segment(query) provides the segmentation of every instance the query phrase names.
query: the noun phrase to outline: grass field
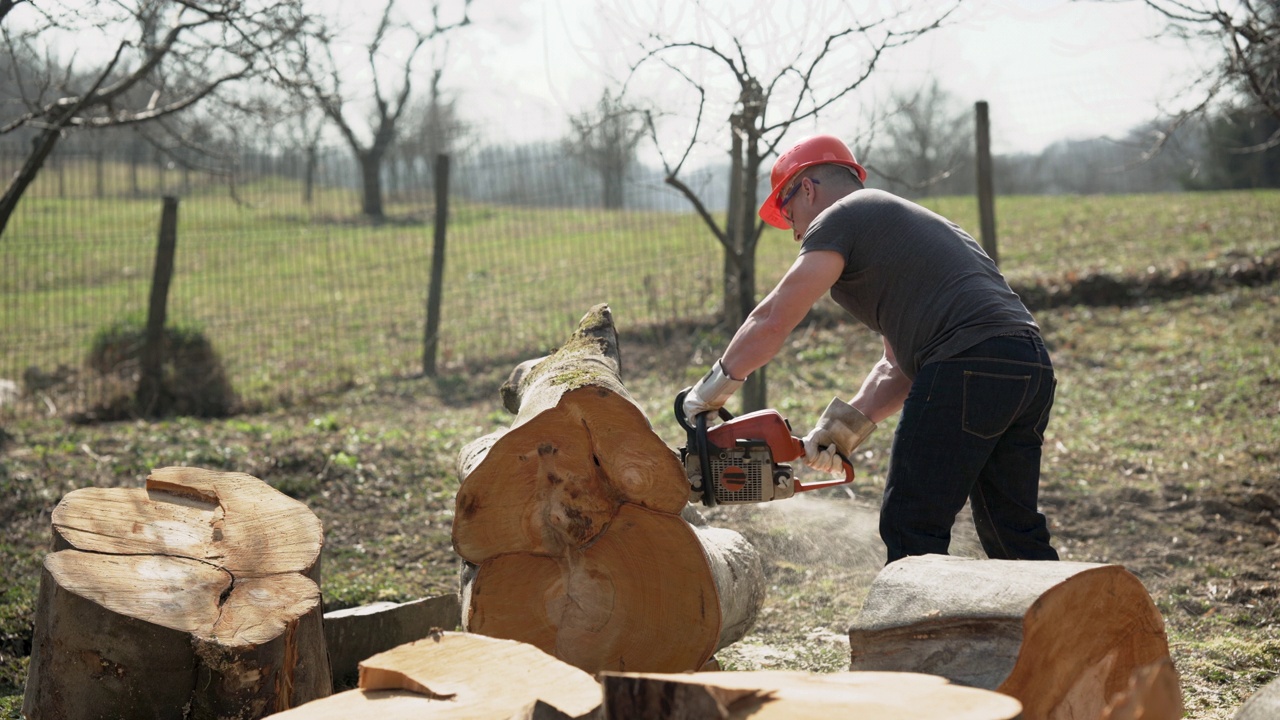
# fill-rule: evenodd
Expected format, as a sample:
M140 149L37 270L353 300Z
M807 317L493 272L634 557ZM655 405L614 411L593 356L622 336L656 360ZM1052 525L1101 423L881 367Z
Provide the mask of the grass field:
M1124 564L1144 582L1165 618L1190 718L1225 720L1280 668L1280 359L1280 284L1225 288L1121 306L1084 303L1037 311L1059 373L1058 400L1046 440L1042 501L1057 547L1067 559ZM435 380L360 369L350 387L292 406L268 407L220 420L177 419L80 425L32 414L0 416L0 563L10 570L0 582L0 715L15 716L22 697L40 561L49 542L49 512L66 491L85 486L138 486L151 468L177 464L249 472L308 504L326 525L323 595L328 608L453 592L457 572L449 538L456 481L452 467L461 445L509 422L496 390L510 367L473 360ZM461 211L459 247L488 249L471 259L450 257L451 276L497 286L502 293L473 292L467 334L481 347L505 341L519 309L565 320L566 329L593 302L609 300L622 330L623 379L664 440L675 446L684 440L669 412L673 393L697 379L727 342L726 330L709 324L644 326L645 291L676 308L667 285L639 286L641 299L615 303L610 288L627 287L656 250L636 248L617 266L585 258L607 223L595 214L471 207ZM730 669L789 668L826 672L848 665L846 631L883 559L874 520L894 419L869 439L852 496L836 490L764 507L716 509L711 523L743 532L763 554L769 588L763 615L753 632L719 656ZM1001 198L1001 261L1015 284L1100 272L1134 278L1154 268L1204 267L1241 254L1258 255L1280 246L1280 192L1109 198ZM313 227L262 211L255 221L220 218L230 229L210 234L195 269L218 273L231 286L240 273L279 268L281 289L203 300L234 320L210 322L230 348L312 341L309 333L258 338L249 319L288 304L299 318L328 307L304 290L327 265L294 240ZM66 296L89 328L110 318L143 281L121 277L117 255L94 255L87 217L72 234L84 243L74 269L61 268L53 252L25 244L0 247L5 263L44 261L43 281L3 277L6 348L69 319L50 299ZM823 313L795 335L770 368L770 400L799 428L807 428L834 392L850 393L879 353L877 337ZM429 227L376 227L370 239L347 241L350 253L401 259ZM637 220L637 238L664 233L674 258L705 258L678 238L697 229L663 217ZM344 277L341 293L355 297L395 296L397 261L379 272ZM768 236L761 247L762 289L788 264L795 247L780 233ZM340 344L350 368L374 367L381 341ZM956 527L953 553L979 556L967 515ZM967 199L927 203L973 228ZM98 279L88 303L59 275ZM241 220L279 233L253 246L242 234ZM139 268L153 240L144 222L137 232ZM385 321L376 314L356 314L342 332ZM690 263L673 261L669 287L680 285ZM718 263L701 268L703 302ZM516 253L500 237L528 240Z
M357 219L350 192L328 191L305 207L296 188L274 184L241 187L242 205L214 192L184 198L179 211L179 239L175 276L169 297L169 317L203 327L226 363L233 385L247 399L268 401L330 389L371 376L412 373L421 367L432 236L429 209L403 204L389 207L390 222L374 226ZM709 317L721 300L719 247L692 213L677 214L499 207L456 201L452 204L440 343L440 364L455 367L549 348L593 303L607 300L630 327L661 326L678 320ZM17 378L31 366L50 373L61 365L78 367L94 334L117 320L146 312L159 211L158 200L32 198L26 201L0 244L0 377ZM1280 193L1260 192L1118 197L1007 197L998 202L1001 263L1013 284L1098 272L1129 274L1219 263L1227 252L1257 254L1280 245ZM795 245L785 233L769 229L758 248L759 289L768 288L794 259ZM965 197L925 201L969 229L977 226L975 202Z

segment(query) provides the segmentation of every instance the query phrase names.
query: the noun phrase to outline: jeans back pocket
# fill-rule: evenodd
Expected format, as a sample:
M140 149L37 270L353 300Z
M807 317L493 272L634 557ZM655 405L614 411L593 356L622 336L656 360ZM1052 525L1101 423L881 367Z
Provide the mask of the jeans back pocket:
M964 371L963 430L967 433L986 439L994 438L1005 432L1017 417L1023 405L1032 376Z

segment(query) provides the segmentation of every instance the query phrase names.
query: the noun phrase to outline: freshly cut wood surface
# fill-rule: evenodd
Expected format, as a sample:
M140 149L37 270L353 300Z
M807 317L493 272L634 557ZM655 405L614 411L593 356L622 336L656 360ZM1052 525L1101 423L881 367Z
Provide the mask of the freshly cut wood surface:
M932 555L902 559L885 567L873 584L860 616L850 630L851 669L908 671L935 674L961 684L997 690L1021 700L1025 719L1065 717L1097 718L1115 695L1127 689L1135 670L1168 657L1169 651L1162 617L1139 580L1121 566L1086 563L977 560Z
M865 720L1008 720L1019 716L1020 705L1016 699L996 692L951 684L941 677L913 673L857 672L823 674L777 671L676 674L603 673L605 716L613 720L636 720L659 717L675 720L701 718L749 718L753 720L798 720L803 718L844 717Z
M1170 658L1165 658L1154 663L1138 668L1132 673L1128 687L1113 697L1098 720L1179 720L1183 715L1179 677Z
M626 503L618 508L608 530L592 546L553 557L525 554L502 555L487 562L471 588L470 631L497 637L518 637L579 668L623 668L642 658L645 665L679 671L703 657L698 667L717 650L718 625L707 621L719 615L714 585L693 529L678 517ZM689 578L697 579L700 585L691 586Z
M545 707L540 713L575 718L593 715L601 703L601 687L594 677L558 660L528 644L465 633L442 632L371 657L360 664L359 689L313 702L272 717L290 720L369 717L387 720L406 718L459 718L508 720L539 704Z
M330 694L332 681L323 636L318 576L323 535L319 520L305 507L250 476L187 468L155 470L144 489L81 489L68 494L52 513L55 552L47 556L43 567L24 711L29 718L128 717L170 717L251 718Z
M688 502L690 488L676 453L659 438L622 383L616 332L608 306L600 305L588 312L569 341L552 355L519 365L503 388L504 405L517 413L511 428L476 439L461 451L458 466L460 478L453 529L454 548L465 561L462 592L463 627L470 631L528 642L584 670L692 671L702 667L718 648L741 638L753 623L763 601L763 576L757 553L738 533L694 530L680 515Z

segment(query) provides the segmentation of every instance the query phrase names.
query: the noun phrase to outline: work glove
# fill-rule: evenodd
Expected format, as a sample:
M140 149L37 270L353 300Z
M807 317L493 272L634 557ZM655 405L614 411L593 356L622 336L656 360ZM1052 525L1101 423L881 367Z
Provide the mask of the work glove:
M854 451L871 433L877 425L860 411L835 397L822 414L814 429L803 438L806 464L813 469L830 473L838 472L842 467L841 454L845 458L851 458Z
M721 361L717 360L709 372L690 389L684 398L683 411L687 422L692 425L698 414L718 411L745 381L730 377L724 370Z

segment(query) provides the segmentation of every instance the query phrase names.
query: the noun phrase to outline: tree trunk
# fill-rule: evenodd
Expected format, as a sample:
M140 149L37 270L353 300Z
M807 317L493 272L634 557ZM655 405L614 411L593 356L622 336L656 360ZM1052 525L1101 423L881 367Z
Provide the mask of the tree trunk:
M601 686L592 676L551 657L528 644L464 633L440 632L361 661L358 687L271 717L275 720L349 720L353 718L376 718L380 720L417 720L424 717L440 720L513 720L517 718L593 718L601 700Z
M874 582L859 617L850 631L853 670L911 671L939 675L957 683L1004 692L1022 701L1025 720L1066 717L1097 718L1114 695L1125 690L1137 669L1169 657L1163 619L1140 581L1120 566L1087 563L976 560L930 555L903 559L886 566Z
M45 559L36 611L32 654L23 711L30 720L49 718L147 717L255 718L330 694L331 680L322 627L319 579L323 536L320 522L306 507L248 475L176 467L157 470L147 478L146 488L86 488L69 493L53 511L53 552Z
M524 641L591 673L602 669L682 672L701 668L716 650L743 637L763 603L763 577L757 552L736 532L694 527L680 516L691 494L684 471L674 452L662 442L622 385L616 333L608 306L599 304L585 316L569 342L550 357L521 364L503 388L504 405L518 413L510 428L478 439L464 448L459 459L460 486L453 527L454 548L465 561L462 592L463 627L473 632Z
M661 717L670 720L704 720L748 718L752 720L797 720L811 718L858 718L864 720L904 720L908 718L946 718L950 720L1008 720L1019 716L1019 702L1009 696L987 690L953 685L938 677L913 673L850 672L825 674L779 671L676 674L603 673L603 716L613 720L644 720Z
M362 211L365 216L378 220L384 219L383 197L381 183L381 174L382 156L381 152L367 151L359 154L359 160L361 168L363 193L362 198Z

